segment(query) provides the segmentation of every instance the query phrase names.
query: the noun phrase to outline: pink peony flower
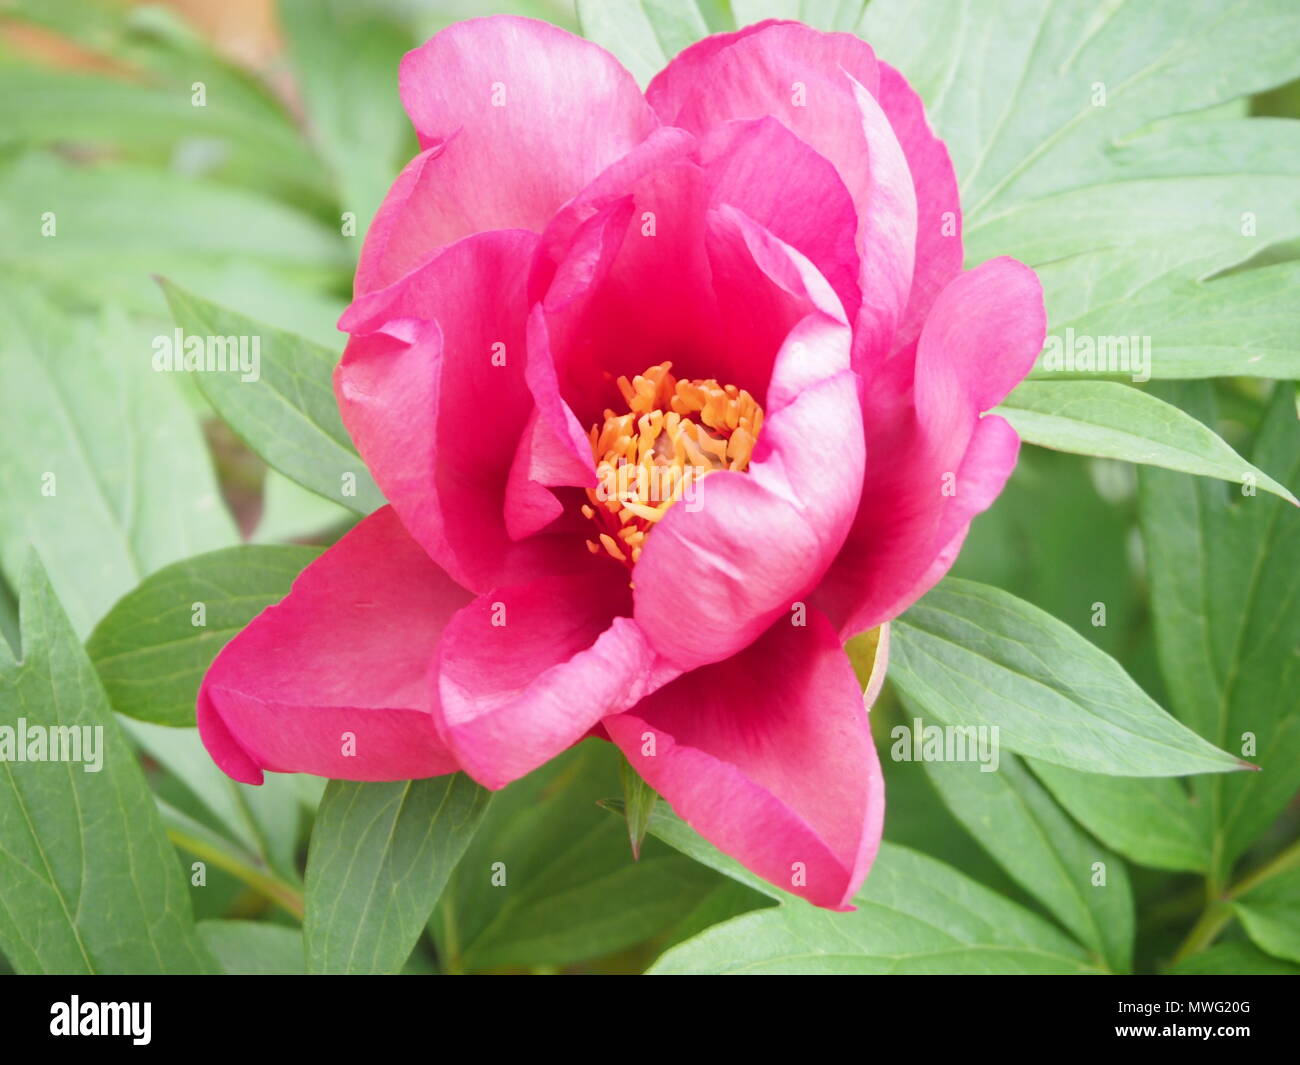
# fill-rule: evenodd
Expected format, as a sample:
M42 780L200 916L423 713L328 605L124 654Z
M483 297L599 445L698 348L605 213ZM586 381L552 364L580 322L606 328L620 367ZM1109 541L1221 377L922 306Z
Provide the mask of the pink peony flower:
M423 149L400 174L367 234L356 276L356 297L339 324L351 337L334 379L344 421L390 505L372 514L302 574L285 600L260 614L215 660L198 695L198 723L209 752L231 778L257 784L266 770L362 780L410 779L462 770L491 789L509 784L589 734L610 739L687 822L759 875L824 907L843 909L868 872L882 834L883 786L864 699L843 642L898 615L949 570L973 517L996 497L1016 461L1019 438L999 416L980 417L1024 377L1041 347L1046 323L1036 275L1008 258L963 273L958 193L951 164L908 83L856 37L771 21L688 47L643 92L603 49L542 22L499 16L453 25L403 59L399 87Z

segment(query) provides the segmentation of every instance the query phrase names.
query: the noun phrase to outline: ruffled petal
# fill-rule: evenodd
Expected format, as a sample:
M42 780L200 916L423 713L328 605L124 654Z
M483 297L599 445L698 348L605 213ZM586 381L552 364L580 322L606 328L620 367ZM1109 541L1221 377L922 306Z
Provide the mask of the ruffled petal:
M509 479L521 438L535 407L526 379L526 282L536 236L519 230L480 233L454 244L396 284L357 300L342 318L341 326L354 333L335 375L335 388L344 422L378 484L416 540L464 586L477 590L567 568L581 553L581 542L571 538L537 537L517 543L507 523Z
M424 150L397 182L368 233L357 275L358 295L393 282L443 246L477 231L518 228L540 232L558 208L603 170L651 133L659 124L632 77L606 50L545 22L505 15L457 22L405 56L400 67L399 90Z
M731 120L772 117L832 163L854 199L862 301L855 320L855 367L868 367L885 356L908 301L917 241L917 203L907 159L876 96L880 83L879 67L870 46L851 34L819 32L797 23L765 23L709 49L686 49L648 86L647 97L664 122L702 135Z
M609 567L594 567L588 574L542 579L527 585L497 589L478 598L453 618L443 637L434 676L441 697L437 710L440 732L462 767L483 785L498 789L538 767L586 735L598 721L633 704L678 673L658 660L634 621L624 615L629 605L628 588Z
M406 532L390 506L369 515L298 577L286 599L262 612L222 650L206 674L197 699L198 725L203 742L220 768L237 781L260 785L265 771L310 773L337 779L380 781L422 778L455 771L459 767L439 735L431 712L434 696L427 673L445 625L472 597L436 566Z
M859 284L860 265L854 239L857 221L854 202L834 166L772 117L728 122L712 129L700 142L699 152L711 189L711 206L732 205L808 258L834 289L849 320L855 318L862 300Z

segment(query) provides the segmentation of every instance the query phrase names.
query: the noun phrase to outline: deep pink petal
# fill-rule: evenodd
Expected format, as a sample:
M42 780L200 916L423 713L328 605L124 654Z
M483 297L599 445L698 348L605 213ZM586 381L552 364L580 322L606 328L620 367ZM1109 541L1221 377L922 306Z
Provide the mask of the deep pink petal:
M511 468L535 404L526 381L526 280L537 236L518 230L481 233L456 243L394 285L356 300L340 324L354 333L334 377L343 420L376 481L417 541L463 585L476 590L562 568L581 551L581 542L544 536L516 543L505 517L513 502L508 493Z
M541 579L528 585L492 590L459 612L446 629L433 675L441 695L438 713L440 731L461 766L483 785L496 789L528 773L582 738L600 719L623 710L677 674L658 659L632 619L624 616L629 606L628 588L613 567L593 564L591 571L582 575Z
M627 712L604 720L604 727L641 776L701 835L768 881L817 905L844 910L865 878L879 845L884 809L884 787L860 686L830 623L812 611L803 627L780 622L741 655L681 676Z
M862 428L857 378L849 369L849 332L833 293L807 260L731 208L715 216L713 253L719 279L729 278L756 318L768 290L784 294L804 317L795 320L775 361L765 393L765 419L748 471L712 473L698 483L696 499L678 502L654 527L635 570L635 615L656 649L675 664L689 669L738 653L815 586L840 548L858 506L863 462Z
M978 415L999 403L1030 369L1042 346L1046 322L1041 287L1033 270L1005 257L991 261L954 279L936 301L918 342L913 384L881 378L865 383L865 418L868 460L860 508L844 546L813 601L831 617L845 638L897 616L947 571L971 517L991 504L1015 461L1014 432L1001 420Z
M917 222L915 264L906 310L894 339L893 352L913 345L936 298L946 285L961 272L963 262L962 217L956 177L946 145L933 132L926 117L923 102L898 71L882 62L880 68L879 104L886 115L906 157L917 199Z
M348 780L402 780L453 772L459 767L440 738L431 713L434 694L426 676L444 626L472 597L436 566L406 532L391 507L384 507L366 518L299 576L286 599L262 612L221 651L203 679L197 706L199 732L214 761L231 777L244 783L261 784L264 771L301 772ZM356 753L347 754L349 734Z
M875 98L880 82L878 63L869 45L850 34L819 32L795 23L769 23L711 49L686 50L649 86L646 96L664 121L702 136L730 120L773 117L833 164L855 202L862 302L855 321L855 366L868 367L885 356L908 301L917 242L917 203L908 162L886 115Z
M700 142L700 158L711 186L711 206L732 205L787 244L804 254L830 283L850 320L857 314L861 299L859 264L854 238L857 221L854 201L833 165L773 118L768 117L727 122L711 130Z
M358 294L393 282L441 247L479 230L521 228L540 232L558 208L604 169L652 132L658 123L630 74L604 49L545 22L508 16L459 21L404 57L399 74L400 93L425 150L394 187L367 235L356 280Z

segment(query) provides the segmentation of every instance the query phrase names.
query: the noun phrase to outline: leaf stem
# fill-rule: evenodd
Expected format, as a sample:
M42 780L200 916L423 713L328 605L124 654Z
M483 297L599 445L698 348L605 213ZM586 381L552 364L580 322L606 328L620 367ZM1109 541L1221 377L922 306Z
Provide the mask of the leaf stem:
M253 867L231 853L173 827L168 827L167 834L172 843L194 855L222 869L262 896L275 903L299 921L303 920L305 913L303 893L293 886L273 875Z
M1222 895L1215 891L1212 882L1206 881L1209 898L1205 909L1174 956L1173 964L1177 964L1186 958L1210 946L1235 915L1232 902L1269 879L1300 865L1300 840L1297 840L1265 864L1244 877Z

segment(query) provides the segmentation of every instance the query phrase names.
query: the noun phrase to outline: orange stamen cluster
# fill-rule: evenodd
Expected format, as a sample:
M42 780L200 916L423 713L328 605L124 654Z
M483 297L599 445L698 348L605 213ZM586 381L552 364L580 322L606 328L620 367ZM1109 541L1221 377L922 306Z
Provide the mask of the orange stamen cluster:
M586 543L592 554L604 553L631 568L639 559L646 536L674 503L692 495L694 485L705 475L720 470L742 471L747 467L762 424L763 410L747 391L709 379L678 380L670 372L672 363L664 362L631 379L622 376L616 381L629 409L622 415L606 408L603 424L592 426L589 436L597 467L598 487L587 490L589 502L581 511L600 531Z

